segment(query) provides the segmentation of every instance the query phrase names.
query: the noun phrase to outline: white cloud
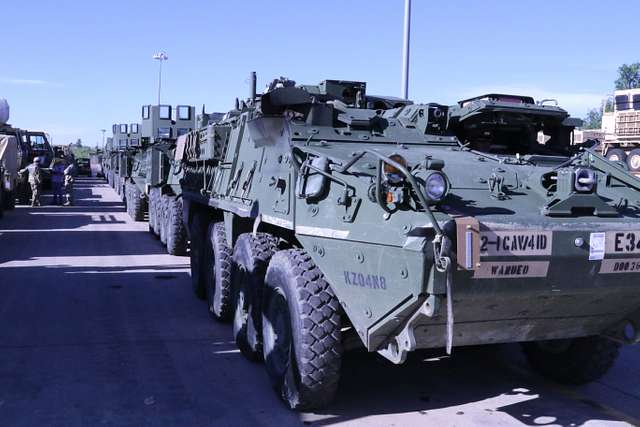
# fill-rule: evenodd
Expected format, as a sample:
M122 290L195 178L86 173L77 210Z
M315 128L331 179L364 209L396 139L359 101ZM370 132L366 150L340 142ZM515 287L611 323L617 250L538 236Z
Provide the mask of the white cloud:
M12 78L0 77L0 84L12 85L35 86L41 86L58 87L62 86L61 84L37 79L26 79Z
M574 117L583 117L591 108L600 108L602 101L607 97L606 93L553 91L548 89L533 86L513 84L508 85L504 85L487 86L471 88L462 92L460 99L468 98L488 93L500 93L532 96L537 102L543 99L554 99L558 101L559 106L565 109Z

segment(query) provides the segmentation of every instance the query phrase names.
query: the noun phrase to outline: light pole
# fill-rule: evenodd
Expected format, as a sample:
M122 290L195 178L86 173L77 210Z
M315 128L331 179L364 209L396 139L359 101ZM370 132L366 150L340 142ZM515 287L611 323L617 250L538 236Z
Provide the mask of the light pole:
M168 60L168 56L165 52L161 51L162 52L155 53L152 58L159 61L159 67L158 88L158 97L157 104L160 105L161 94L161 90L162 68L162 62Z
M410 39L411 8L411 0L405 0L404 9L404 23L403 46L402 80L402 85L401 89L403 98L408 100L409 73Z

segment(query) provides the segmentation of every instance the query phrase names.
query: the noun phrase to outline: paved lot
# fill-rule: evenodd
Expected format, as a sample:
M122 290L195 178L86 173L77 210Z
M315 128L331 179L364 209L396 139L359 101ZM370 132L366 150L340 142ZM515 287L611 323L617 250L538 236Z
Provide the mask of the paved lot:
M187 258L169 256L143 223L131 222L114 192L99 179L77 180L77 207L18 208L0 220L0 425L14 426L51 425L143 425L220 426L355 425L360 426L459 425L640 425L640 347L624 349L619 362L605 379L585 387L569 388L549 383L530 372L515 345L454 349L454 357L436 360L438 353L416 355L404 366L394 366L372 355L352 354L345 359L343 382L335 405L314 415L287 412L272 392L262 366L245 361L230 341L230 327L209 320L205 305L191 294Z

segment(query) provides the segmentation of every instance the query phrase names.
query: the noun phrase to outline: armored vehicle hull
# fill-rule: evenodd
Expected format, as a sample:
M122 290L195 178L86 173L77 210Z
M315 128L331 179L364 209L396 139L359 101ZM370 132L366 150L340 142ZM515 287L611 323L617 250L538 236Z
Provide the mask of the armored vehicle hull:
M367 96L364 82L327 81L315 86L297 86L284 78L273 82L261 97L254 94L219 121L186 137L175 153L185 171L182 181L183 212L191 243L191 270L194 293L207 300L210 314L220 320L232 320L236 344L249 359L264 358L267 371L282 399L293 409L327 405L337 389L342 352L356 343L399 364L414 350L507 342L523 342L532 365L556 380L581 383L601 376L612 364L619 344L639 341L640 291L634 284L640 264L639 181L592 151L574 153L568 138L575 124L561 108L536 105L530 97L492 95L466 100L452 107ZM549 135L545 146L535 142L539 130Z

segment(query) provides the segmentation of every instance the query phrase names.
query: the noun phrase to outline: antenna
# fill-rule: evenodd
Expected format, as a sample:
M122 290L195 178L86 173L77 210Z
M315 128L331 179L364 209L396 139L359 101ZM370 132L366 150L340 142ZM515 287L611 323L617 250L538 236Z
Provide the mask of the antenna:
M401 91L403 99L408 99L409 73L410 40L410 32L411 10L411 0L405 0L404 9L404 22L403 45L402 79Z

